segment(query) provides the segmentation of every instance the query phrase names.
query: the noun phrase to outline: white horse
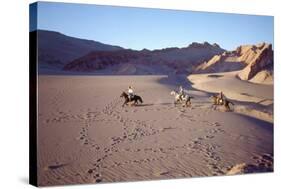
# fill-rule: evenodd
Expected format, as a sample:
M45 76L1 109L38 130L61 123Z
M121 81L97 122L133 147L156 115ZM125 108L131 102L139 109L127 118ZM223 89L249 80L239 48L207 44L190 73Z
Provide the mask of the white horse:
M178 103L184 103L183 107L184 106L190 106L191 104L191 100L193 97L186 95L187 94L181 95L175 91L171 91L171 93L169 93L175 97L174 104L176 105Z

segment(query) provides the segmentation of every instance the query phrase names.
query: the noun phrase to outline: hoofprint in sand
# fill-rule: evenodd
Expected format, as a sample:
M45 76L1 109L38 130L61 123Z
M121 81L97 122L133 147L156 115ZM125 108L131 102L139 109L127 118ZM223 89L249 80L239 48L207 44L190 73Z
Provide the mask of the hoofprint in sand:
M224 112L213 109L207 93L195 90L189 91L193 97L192 106L188 108L174 105L170 92L173 86L166 76L55 76L39 75L39 82L38 147L38 169L40 185L52 185L86 183L122 181L128 181L206 176L244 173L240 170L248 165L257 168L251 172L272 171L273 157L273 123L232 112ZM143 98L144 104L137 106L126 106L122 108L123 101L120 97L121 92L127 89L130 84L135 88L135 92ZM233 167L239 170L233 170L229 171Z

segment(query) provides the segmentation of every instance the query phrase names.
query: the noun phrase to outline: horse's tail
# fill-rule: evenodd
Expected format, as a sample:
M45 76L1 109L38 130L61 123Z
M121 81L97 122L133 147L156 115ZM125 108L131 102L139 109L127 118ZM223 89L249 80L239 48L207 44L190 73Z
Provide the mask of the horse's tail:
M143 103L143 101L141 97L139 97L140 102Z

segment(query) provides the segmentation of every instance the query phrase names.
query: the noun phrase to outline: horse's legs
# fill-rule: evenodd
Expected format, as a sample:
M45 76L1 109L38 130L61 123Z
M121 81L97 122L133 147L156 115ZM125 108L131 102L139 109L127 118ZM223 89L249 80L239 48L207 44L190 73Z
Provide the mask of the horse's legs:
M134 100L132 105L136 105L137 104L137 100L136 99Z
M225 103L225 107L227 111L231 111L229 104L228 102L226 105Z
M125 105L129 105L127 103L129 102L125 101L122 106L123 108Z

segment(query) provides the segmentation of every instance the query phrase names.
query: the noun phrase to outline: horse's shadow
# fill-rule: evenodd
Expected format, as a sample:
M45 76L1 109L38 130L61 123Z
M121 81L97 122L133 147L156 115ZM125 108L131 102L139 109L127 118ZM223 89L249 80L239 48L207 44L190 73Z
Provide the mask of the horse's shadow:
M151 103L149 104L136 104L133 106L139 107L152 106L155 104Z
M170 105L175 104L170 102L165 102L163 103L159 103L156 105Z
M175 103L165 102L163 103L154 103L140 104L135 104L134 106L144 107L147 106L161 105L165 105L163 106L167 105L171 105Z

